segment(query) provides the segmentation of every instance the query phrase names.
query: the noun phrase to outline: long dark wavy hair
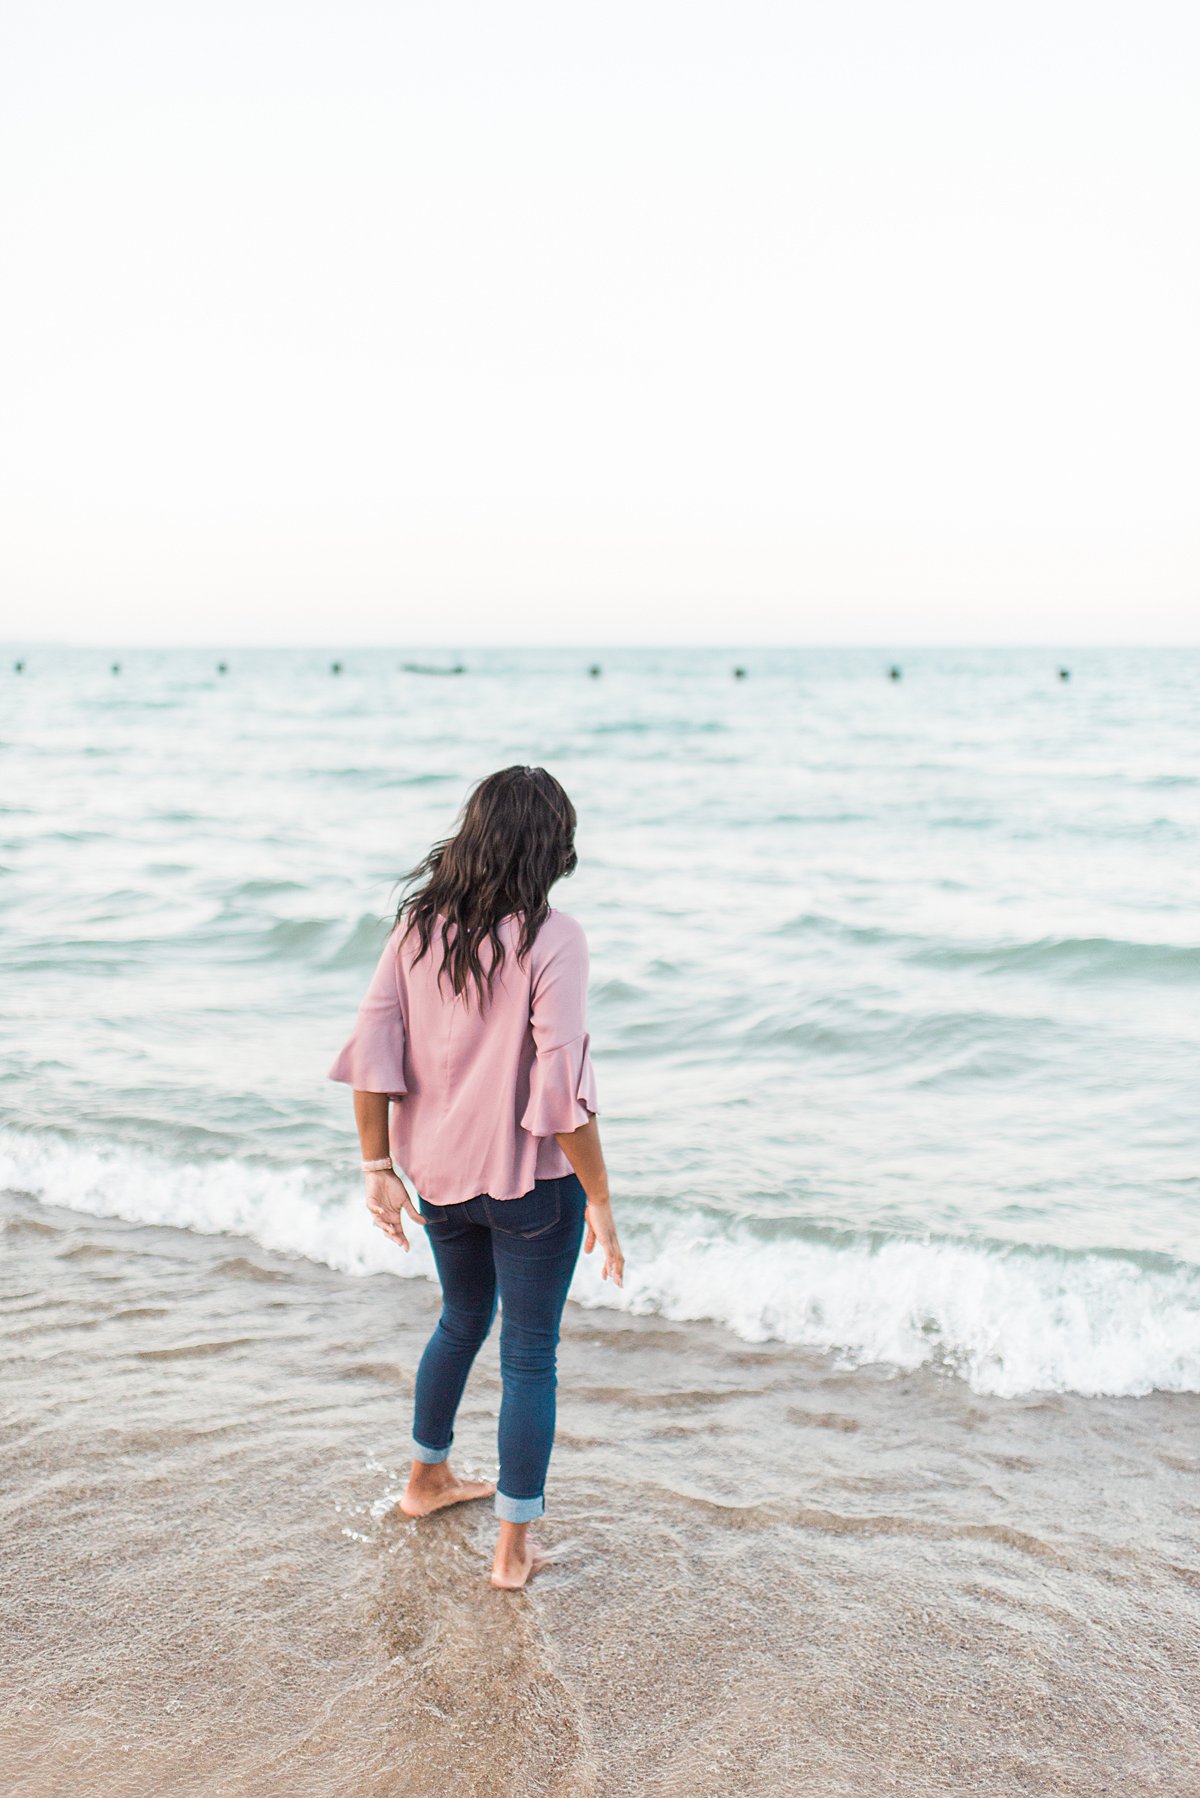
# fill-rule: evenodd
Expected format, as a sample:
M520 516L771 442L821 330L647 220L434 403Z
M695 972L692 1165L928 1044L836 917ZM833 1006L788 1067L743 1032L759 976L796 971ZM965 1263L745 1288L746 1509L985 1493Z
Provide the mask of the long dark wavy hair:
M514 765L482 778L467 797L456 834L435 844L403 880L407 889L397 909L396 923L404 926L401 943L415 930L420 941L414 964L432 947L439 913L445 921L438 985L448 973L454 994L462 995L473 981L481 1011L506 954L497 926L509 914L519 914L521 925L516 959L523 964L549 911L548 893L553 884L576 869L575 809L559 782L542 767ZM479 949L486 938L492 946L491 964L485 976Z

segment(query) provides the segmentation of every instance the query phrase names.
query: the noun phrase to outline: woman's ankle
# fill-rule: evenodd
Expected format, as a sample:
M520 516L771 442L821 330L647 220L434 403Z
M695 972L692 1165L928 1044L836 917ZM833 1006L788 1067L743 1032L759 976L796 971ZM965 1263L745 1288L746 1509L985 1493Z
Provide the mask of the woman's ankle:
M445 1482L450 1473L448 1460L429 1462L414 1459L411 1463L410 1476L410 1484L436 1486Z

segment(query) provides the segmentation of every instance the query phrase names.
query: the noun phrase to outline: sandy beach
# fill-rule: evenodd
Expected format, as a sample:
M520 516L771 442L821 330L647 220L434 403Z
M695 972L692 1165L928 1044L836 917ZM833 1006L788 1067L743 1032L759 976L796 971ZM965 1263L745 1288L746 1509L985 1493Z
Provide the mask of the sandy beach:
M982 1398L937 1371L848 1370L781 1344L745 1345L721 1329L568 1308L561 1353L559 1432L541 1535L555 1562L522 1596L497 1594L486 1579L494 1522L484 1502L413 1524L397 1511L413 1369L438 1303L427 1282L349 1277L236 1240L80 1217L11 1193L3 1199L4 1509L6 1556L0 1749L13 1793L390 1793L806 1796L1193 1793L1200 1788L1200 1571L1194 1550L1200 1505L1200 1398ZM495 1334L484 1349L461 1413L456 1455L462 1469L493 1475L498 1369Z

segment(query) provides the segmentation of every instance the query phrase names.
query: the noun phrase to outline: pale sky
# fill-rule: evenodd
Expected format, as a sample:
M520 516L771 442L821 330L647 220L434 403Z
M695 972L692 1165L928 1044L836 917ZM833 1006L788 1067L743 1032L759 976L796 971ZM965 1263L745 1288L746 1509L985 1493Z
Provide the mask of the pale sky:
M5 637L103 642L1197 642L1200 634L1200 8L1188 3L930 0L708 0L497 1L13 0L0 38L0 559Z

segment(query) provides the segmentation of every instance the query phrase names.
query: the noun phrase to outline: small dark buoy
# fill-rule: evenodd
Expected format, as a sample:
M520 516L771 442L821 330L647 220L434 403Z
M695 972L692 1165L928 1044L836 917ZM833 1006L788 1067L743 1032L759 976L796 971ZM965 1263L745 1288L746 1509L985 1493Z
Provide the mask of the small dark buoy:
M23 660L17 660L14 664L14 672L19 675L19 674L23 673L25 665Z
M599 677L602 672L601 664L594 663L589 666L589 675L594 678Z
M219 675L224 675L227 671L227 664L223 661L217 664L216 670Z
M733 670L734 679L744 679L746 674L745 668L741 666L736 666Z
M111 667L111 672L115 675L119 675L121 671L121 664L118 662L114 662Z
M342 671L342 664L338 661L334 661L331 665L331 673L339 676Z
M897 665L892 665L889 670L889 678L893 681L899 681L902 677L902 669Z
M1066 682L1070 679L1071 675L1070 669L1065 667L1060 667L1058 673L1060 681Z

